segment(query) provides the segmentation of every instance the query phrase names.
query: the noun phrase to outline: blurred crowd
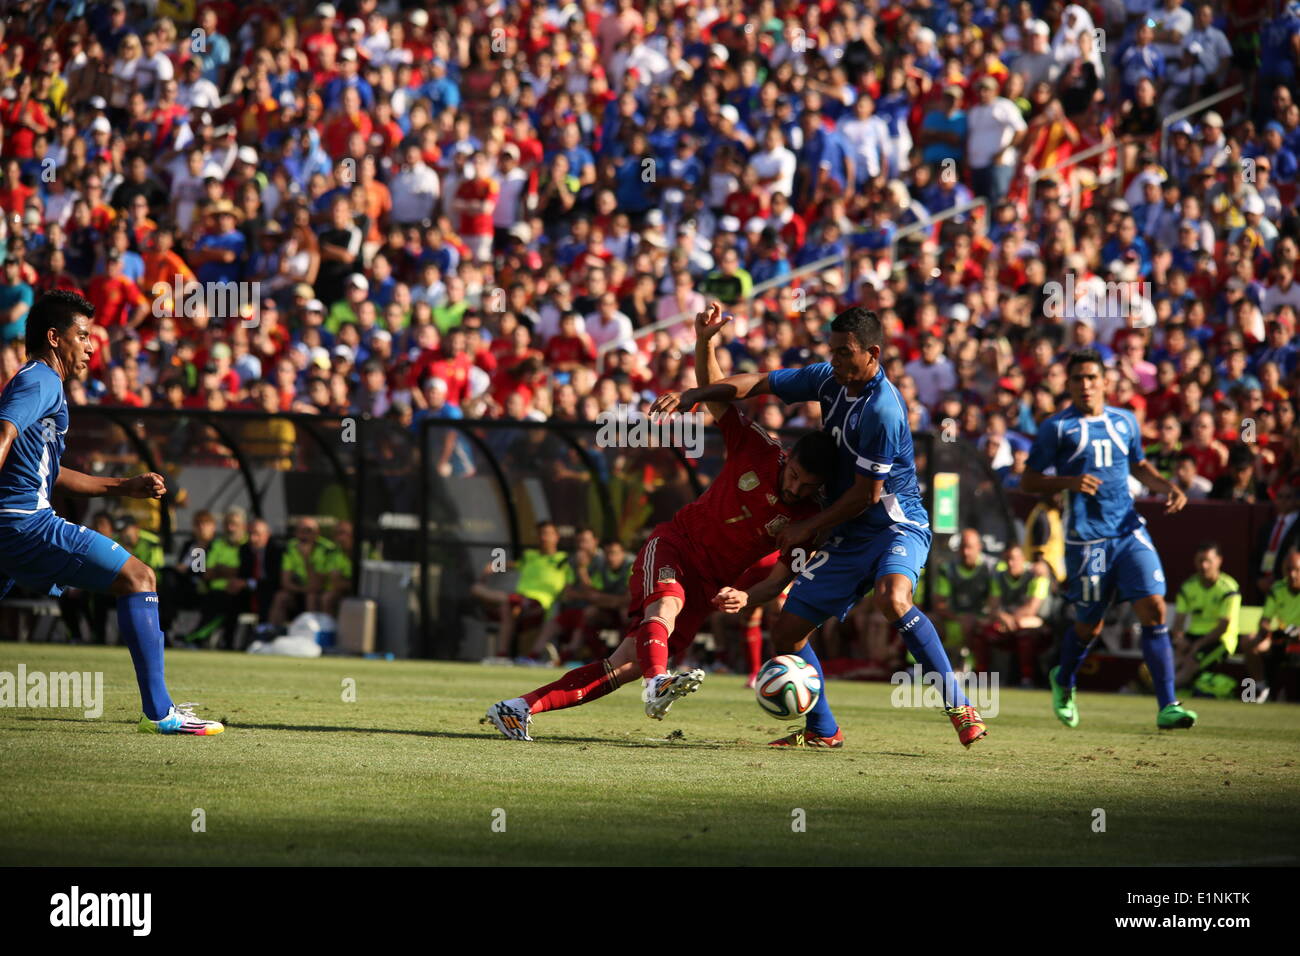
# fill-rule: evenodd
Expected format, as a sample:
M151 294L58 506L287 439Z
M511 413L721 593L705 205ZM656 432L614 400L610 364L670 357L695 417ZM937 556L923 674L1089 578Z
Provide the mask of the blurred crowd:
M464 2L412 7L388 0L326 3L24 1L8 3L0 34L0 254L0 385L22 364L25 311L44 289L77 289L96 305L98 353L69 396L74 403L387 416L412 426L425 417L583 420L691 383L689 319L713 298L735 315L724 337L723 371L802 365L825 356L825 323L849 302L877 308L889 329L883 365L908 398L913 424L976 440L1007 487L1016 486L1037 424L1063 401L1065 351L1091 344L1110 362L1111 403L1133 409L1162 468L1194 495L1260 501L1300 471L1296 178L1300 141L1300 4L1105 0L1091 4L770 0ZM816 425L816 409L757 408L766 426ZM1216 92L1241 90L1166 127L1164 118ZM450 442L440 472L472 469ZM211 290L237 283L234 304Z

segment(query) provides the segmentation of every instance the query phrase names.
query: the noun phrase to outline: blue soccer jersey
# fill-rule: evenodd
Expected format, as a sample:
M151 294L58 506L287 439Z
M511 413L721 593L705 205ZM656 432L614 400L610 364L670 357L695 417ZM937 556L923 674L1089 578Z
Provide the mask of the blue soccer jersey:
M859 473L885 481L880 501L860 515L838 526L832 533L840 537L874 535L899 523L928 529L928 519L916 479L913 445L905 401L880 369L855 398L847 395L846 388L836 381L830 363L818 363L799 369L783 369L770 372L769 380L772 392L785 403L820 402L823 428L835 438L839 451L835 471L827 487L829 501L838 500L854 483Z
M69 418L63 384L58 374L47 364L34 360L22 367L0 395L0 421L10 421L19 432L0 472L0 516L30 515L41 509L48 509L64 449Z
M1039 426L1027 463L1028 469L1041 473L1054 469L1057 476L1094 475L1102 481L1096 494L1068 493L1065 511L1065 538L1070 543L1091 542L1129 534L1146 523L1136 512L1128 481L1131 466L1144 460L1140 430L1135 416L1128 410L1106 406L1098 417L1085 416L1072 406L1049 417Z

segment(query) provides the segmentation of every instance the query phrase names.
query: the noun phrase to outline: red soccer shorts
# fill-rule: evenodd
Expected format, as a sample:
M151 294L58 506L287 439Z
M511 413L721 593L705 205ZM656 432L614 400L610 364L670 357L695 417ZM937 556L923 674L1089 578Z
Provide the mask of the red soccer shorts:
M652 536L637 554L630 582L629 618L635 626L643 621L645 608L666 597L675 597L684 604L676 619L669 641L669 656L675 656L689 647L702 624L714 610L710 601L720 588L695 572L688 556L695 548L673 535L659 533Z

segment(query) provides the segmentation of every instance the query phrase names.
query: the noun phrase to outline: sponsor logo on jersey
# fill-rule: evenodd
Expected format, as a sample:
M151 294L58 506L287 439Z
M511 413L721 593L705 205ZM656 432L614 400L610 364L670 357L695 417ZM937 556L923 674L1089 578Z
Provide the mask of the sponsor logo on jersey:
M892 553L901 556L906 556L907 552L906 548L901 545L896 545L890 549Z
M738 487L743 491L751 491L759 485L759 479L755 472L751 471L741 476L738 482Z

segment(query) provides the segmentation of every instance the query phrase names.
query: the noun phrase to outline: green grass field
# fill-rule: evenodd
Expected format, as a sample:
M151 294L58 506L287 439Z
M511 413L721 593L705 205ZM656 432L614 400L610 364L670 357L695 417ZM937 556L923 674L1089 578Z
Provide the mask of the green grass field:
M987 740L965 752L938 711L890 706L891 686L831 681L828 689L849 741L842 752L773 751L761 745L784 729L761 713L738 677L712 676L661 723L645 719L634 687L588 706L537 718L534 744L507 741L477 721L488 704L553 679L559 671L457 664L324 659L309 661L202 652L170 652L167 677L175 699L202 701L202 714L227 721L227 733L207 740L136 734L139 702L125 649L0 643L0 671L103 671L106 705L97 721L68 709L0 708L0 863L7 865L517 864L1295 864L1300 838L1300 707L1197 701L1202 724L1190 732L1157 732L1152 698L1083 694L1081 728L1068 732L1050 715L1048 693L1004 689ZM1094 809L1105 810L1105 832L1094 832ZM356 702L341 699L348 678L355 681ZM805 811L806 831L794 832L795 809ZM207 832L194 832L195 809L202 809Z

